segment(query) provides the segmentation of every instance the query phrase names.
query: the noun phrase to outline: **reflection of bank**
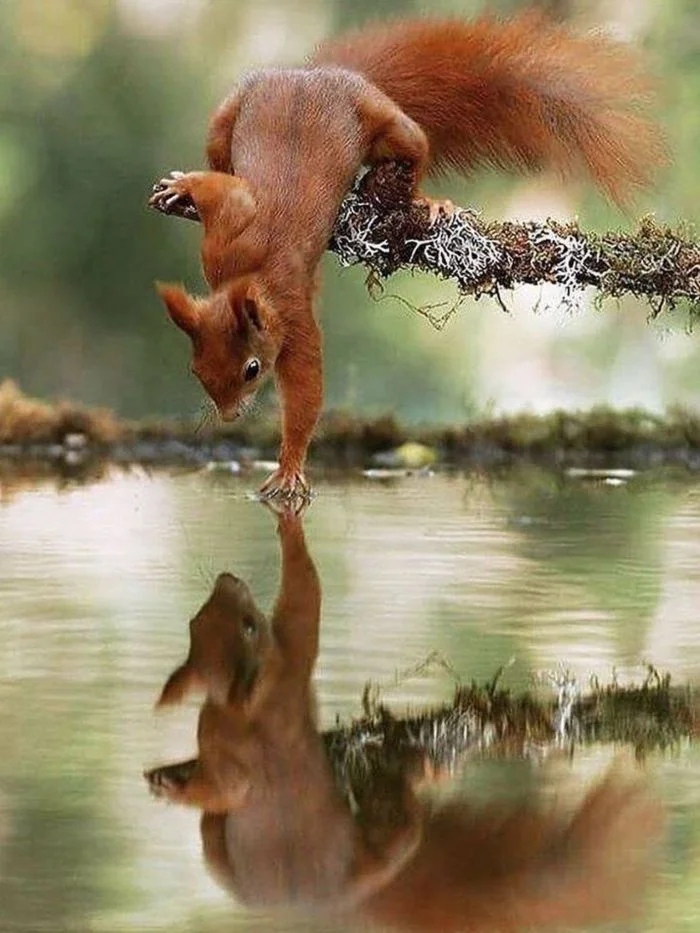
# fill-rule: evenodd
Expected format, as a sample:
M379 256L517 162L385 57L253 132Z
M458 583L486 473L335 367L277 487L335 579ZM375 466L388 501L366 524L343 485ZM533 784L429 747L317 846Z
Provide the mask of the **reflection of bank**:
M571 820L524 804L474 809L458 796L439 806L427 803L418 792L435 776L422 753L405 747L402 756L371 758L365 780L340 787L316 725L314 693L311 680L318 651L321 594L317 573L306 546L300 517L285 511L277 517L282 556L281 586L269 620L258 608L246 583L230 574L220 574L209 597L190 624L190 650L186 661L173 672L162 691L160 703L178 702L193 689L205 693L198 724L198 757L145 773L155 794L202 810L201 830L205 861L219 883L246 904L342 913L408 930L512 930L587 923L625 913L638 895L660 822L657 807L640 786L612 776L592 791Z

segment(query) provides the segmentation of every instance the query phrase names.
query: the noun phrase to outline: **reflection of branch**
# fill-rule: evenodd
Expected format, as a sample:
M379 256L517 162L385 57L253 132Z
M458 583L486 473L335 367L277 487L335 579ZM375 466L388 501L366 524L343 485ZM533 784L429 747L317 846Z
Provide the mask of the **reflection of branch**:
M475 684L457 687L452 704L405 718L397 718L378 702L359 719L324 733L326 747L341 784L354 783L377 757L390 762L413 751L423 752L437 769L451 768L464 754L524 756L543 753L552 748L573 748L576 744L620 743L632 746L639 757L649 752L668 748L683 739L697 736L700 729L697 700L688 689L671 686L669 675L662 677L651 667L646 681L640 686L620 686L616 682L580 695L574 681L565 676L556 682L558 698L539 699L529 694L517 695L498 687L498 677L482 688Z
M563 287L563 302L572 303L574 292L593 285L602 297L618 297L626 293L648 299L654 317L680 299L700 302L700 246L668 228L659 226L650 218L643 219L636 235L612 232L601 235L582 232L575 222L564 224L549 220L544 223L486 222L473 210L458 209L452 217L441 217L430 227L426 208L407 201L407 174L400 165L386 163L365 175L343 201L329 246L343 265L365 264L374 279L386 277L401 268L421 269L456 281L462 294L499 296L499 290L510 289L519 284L555 283ZM193 204L179 201L172 205L153 205L156 209L197 221L198 217Z

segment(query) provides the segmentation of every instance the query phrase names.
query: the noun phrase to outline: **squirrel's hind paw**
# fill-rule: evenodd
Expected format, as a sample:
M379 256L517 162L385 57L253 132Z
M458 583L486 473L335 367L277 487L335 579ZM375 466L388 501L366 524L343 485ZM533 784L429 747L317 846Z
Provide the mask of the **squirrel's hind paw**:
M457 208L450 199L436 199L425 196L420 196L415 199L413 203L418 206L423 207L428 209L429 217L429 226L433 226L439 217L443 216L449 218L454 214Z

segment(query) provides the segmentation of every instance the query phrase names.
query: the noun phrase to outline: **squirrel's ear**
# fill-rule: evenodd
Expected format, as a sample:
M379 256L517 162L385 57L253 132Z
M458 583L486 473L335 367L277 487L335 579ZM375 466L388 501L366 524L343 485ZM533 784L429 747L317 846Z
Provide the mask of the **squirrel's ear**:
M197 678L188 660L172 673L166 683L156 704L157 708L168 705L172 705L182 701L187 694L197 686Z
M197 302L180 286L160 283L156 283L156 288L167 309L168 313L175 324L191 337L198 331L200 314Z
M238 332L243 335L253 330L262 331L264 327L264 321L258 302L251 288L242 295L238 284L234 284L229 296L229 301L234 315L236 319Z
M260 313L258 304L253 297L247 296L243 301L242 306L242 310L250 325L251 325L258 330L263 330L263 322Z

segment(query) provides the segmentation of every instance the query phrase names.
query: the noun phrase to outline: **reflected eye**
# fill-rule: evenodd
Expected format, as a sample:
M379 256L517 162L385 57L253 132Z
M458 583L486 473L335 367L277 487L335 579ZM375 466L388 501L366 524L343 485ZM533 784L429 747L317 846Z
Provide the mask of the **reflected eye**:
M246 382L251 381L259 375L261 367L260 361L256 358L251 358L246 364L244 368L244 379Z
M244 637L250 640L254 638L257 633L257 626L254 617L245 616L242 621L242 629Z

